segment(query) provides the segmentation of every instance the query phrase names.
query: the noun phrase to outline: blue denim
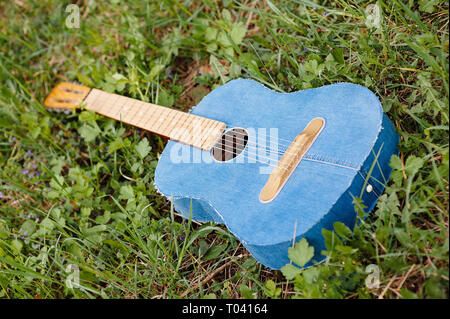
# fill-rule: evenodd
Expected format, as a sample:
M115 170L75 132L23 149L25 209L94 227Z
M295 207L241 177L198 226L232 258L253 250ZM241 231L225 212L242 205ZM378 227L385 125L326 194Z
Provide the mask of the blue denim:
M398 137L391 122L383 112L378 98L368 89L360 85L341 83L290 93L275 92L252 80L239 79L231 81L208 94L190 113L221 121L229 127L241 127L250 130L261 128L277 128L280 142L286 144L285 149L313 118L322 117L326 122L324 128L280 192L274 200L268 203L261 203L258 196L270 175L261 173L260 168L269 166L262 163L263 155L255 163L244 159L257 152L248 145L259 142L259 135L254 134L243 153L230 162L218 162L212 159L211 153L183 145L183 150L190 153L190 161L174 162L170 152L182 147L178 142L170 141L162 154L155 173L155 186L166 198L173 199L174 209L188 219L192 201L192 220L211 221L224 224L261 264L273 269L279 269L289 262L287 248L304 237L315 249L314 261L318 262L326 258L320 252L325 249L322 228L333 230L333 223L339 221L353 229L356 216L352 197L361 197L368 212L372 210L383 190L391 172L389 165L390 157L397 152ZM192 160L195 153L206 160L200 162Z

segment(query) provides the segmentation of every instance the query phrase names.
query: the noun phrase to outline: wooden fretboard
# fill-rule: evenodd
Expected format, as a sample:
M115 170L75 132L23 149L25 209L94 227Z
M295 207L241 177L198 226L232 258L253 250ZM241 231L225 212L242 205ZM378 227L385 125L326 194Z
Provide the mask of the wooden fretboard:
M87 110L91 110L108 117L152 132L159 135L205 150L210 150L214 144L226 127L225 123L218 121L209 119L175 110L115 94L109 93L96 89L92 89L84 101Z

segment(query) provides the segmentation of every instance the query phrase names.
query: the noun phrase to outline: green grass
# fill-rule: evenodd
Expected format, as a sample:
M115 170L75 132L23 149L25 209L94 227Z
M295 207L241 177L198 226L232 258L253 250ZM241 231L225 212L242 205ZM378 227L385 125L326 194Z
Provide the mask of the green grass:
M68 29L65 24L67 1L21 1L1 2L0 10L0 298L241 298L447 298L449 273L448 206L449 134L448 1L377 1L383 18L379 27L369 27L364 9L375 1L247 1L243 4L231 1L191 0L140 1L77 1L81 6L80 29ZM335 233L325 232L330 256L324 264L285 277L258 264L230 233L220 225L194 223L180 218L152 186L154 169L165 142L156 136L89 113L74 112L69 115L50 113L41 105L50 89L60 80L68 80L186 111L215 87L237 77L250 77L278 91L289 92L343 81L361 84L375 92L401 137L400 156L392 159L393 175L375 210L353 232L337 224ZM376 264L380 271L380 286L368 289L366 266ZM78 266L81 286L75 289L68 287L65 281L75 274L70 265Z

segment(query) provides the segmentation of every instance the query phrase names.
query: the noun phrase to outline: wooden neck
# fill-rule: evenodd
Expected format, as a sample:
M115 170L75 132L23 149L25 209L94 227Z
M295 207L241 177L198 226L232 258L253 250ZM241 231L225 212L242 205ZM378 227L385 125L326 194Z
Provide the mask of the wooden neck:
M182 112L164 107L115 94L109 93L96 89L92 89L86 97L84 102L87 109L116 120L138 127L179 142L209 151L220 136L226 127L225 123Z

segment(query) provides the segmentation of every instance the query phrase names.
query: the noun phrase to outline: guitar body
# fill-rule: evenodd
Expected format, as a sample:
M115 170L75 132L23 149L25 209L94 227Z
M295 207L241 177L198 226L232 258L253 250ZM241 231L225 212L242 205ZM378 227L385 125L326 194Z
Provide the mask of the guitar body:
M332 230L334 222L341 222L353 229L356 218L354 197L362 198L366 213L371 211L382 192L391 172L389 165L391 155L397 153L398 137L391 122L383 112L380 102L372 92L360 85L341 83L290 93L275 92L252 80L239 79L231 81L211 92L190 113L225 122L228 128L245 128L248 133L248 144L240 154L230 161L216 161L210 152L198 149L170 140L161 156L155 174L155 185L158 191L174 202L175 210L187 218L191 215L193 220L208 221L225 224L259 262L273 269L279 269L289 262L287 248L305 237L315 250L314 261L319 262L325 258L320 252L325 249L322 228ZM262 202L259 196L270 175L271 168L266 158L273 158L272 166L276 164L289 144L308 124L312 119L317 117L325 119L324 127L276 197L269 202ZM279 140L278 153L267 151L275 148L273 134L276 130Z

